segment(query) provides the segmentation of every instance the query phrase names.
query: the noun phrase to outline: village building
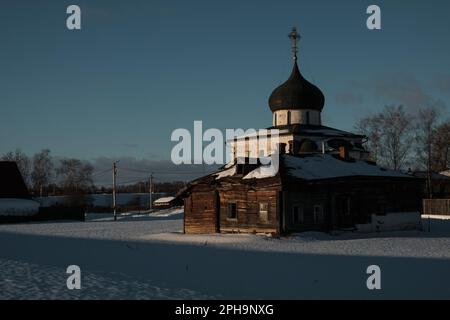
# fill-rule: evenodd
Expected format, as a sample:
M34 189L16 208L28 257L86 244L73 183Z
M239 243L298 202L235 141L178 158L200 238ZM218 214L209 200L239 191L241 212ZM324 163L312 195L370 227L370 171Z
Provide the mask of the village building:
M298 32L294 29L289 35L292 42L293 60L293 69L287 81L273 91L269 99L269 106L272 112L272 125L269 129L279 129L276 149L270 141L270 136L262 138L269 140L264 150L257 150L257 154L251 152L262 137L256 134L234 138L230 143L233 155L231 161L219 171L193 181L178 195L184 199L184 233L216 233L235 232L283 234L313 230L322 231L349 230L375 231L388 229L389 221L396 221L398 228L416 227L420 220L421 197L423 192L423 179L397 171L382 168L369 160L369 153L364 147L367 137L324 126L321 114L325 104L325 98L321 90L303 77L298 67L297 50ZM267 156L276 154L278 167L261 163L257 158L262 155Z
M31 217L37 215L39 211L40 204L32 199L22 176L16 163L12 161L0 161L0 223L5 222L12 222L28 220Z
M156 199L158 200L153 201L153 206L157 209L162 209L169 208L177 206L181 206L183 204L181 200L179 198L172 196L166 196L168 197L163 197Z
M426 198L430 197L433 199L450 199L450 171L443 171L439 173L435 172L430 173L431 186L430 192L425 185L423 193ZM428 173L425 171L413 171L411 175L427 180L428 178ZM431 196L429 193L431 192Z

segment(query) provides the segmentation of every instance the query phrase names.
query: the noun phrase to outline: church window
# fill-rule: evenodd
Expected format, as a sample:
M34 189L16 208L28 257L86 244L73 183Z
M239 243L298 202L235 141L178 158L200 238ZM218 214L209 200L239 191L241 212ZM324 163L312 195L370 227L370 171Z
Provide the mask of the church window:
M320 205L314 205L314 223L316 224L320 224L324 223L324 214L323 205L319 204Z
M292 207L292 216L293 224L300 224L304 223L304 217L303 206L297 204Z

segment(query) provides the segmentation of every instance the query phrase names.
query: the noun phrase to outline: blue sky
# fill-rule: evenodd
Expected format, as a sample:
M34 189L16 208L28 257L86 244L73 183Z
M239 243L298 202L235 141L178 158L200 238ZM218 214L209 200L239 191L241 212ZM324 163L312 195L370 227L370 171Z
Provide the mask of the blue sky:
M349 130L360 117L381 110L385 104L402 104L411 109L430 104L445 106L450 102L450 19L450 1L299 1L239 1L235 0L219 1L105 1L37 1L5 0L0 3L0 132L0 154L19 148L30 154L49 147L55 155L85 159L130 157L138 159L169 160L171 147L170 134L176 128L192 128L194 120L203 120L206 128L263 128L271 125L271 115L267 101L272 90L286 80L291 70L290 45L287 35L294 24L301 32L299 63L303 75L323 90L326 100L323 118L326 125ZM369 31L366 27L366 7L377 3L382 9L382 31ZM80 5L82 12L82 31L66 30L66 7L71 4ZM443 118L448 116L448 111L443 110Z

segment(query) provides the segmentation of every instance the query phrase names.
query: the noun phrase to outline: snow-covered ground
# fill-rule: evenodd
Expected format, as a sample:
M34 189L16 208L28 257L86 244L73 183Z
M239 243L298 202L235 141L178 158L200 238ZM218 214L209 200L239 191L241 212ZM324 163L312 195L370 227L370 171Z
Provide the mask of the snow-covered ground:
M117 205L122 206L129 204L129 203L138 204L142 206L148 206L149 200L149 193L117 193ZM112 194L91 194L86 196L86 197L92 201L92 205L96 206L105 207L112 207ZM70 200L71 196L49 196L35 199L40 202L42 206L48 206L61 205ZM153 193L152 197L154 201L155 200L166 195L163 193Z
M409 231L368 234L346 233L335 235L316 233L306 233L278 239L260 235L185 235L181 233L183 225L181 208L143 215L131 213L120 217L115 223L111 215L88 214L86 222L53 222L0 225L0 239L2 246L0 253L0 298L49 299L57 298L66 299L181 299L216 298L254 299L341 298L450 298L450 220L436 217L423 217L424 231ZM67 290L65 268L73 264L79 265L82 273L82 290ZM382 291L371 291L366 288L367 267L374 264L379 265L382 272Z

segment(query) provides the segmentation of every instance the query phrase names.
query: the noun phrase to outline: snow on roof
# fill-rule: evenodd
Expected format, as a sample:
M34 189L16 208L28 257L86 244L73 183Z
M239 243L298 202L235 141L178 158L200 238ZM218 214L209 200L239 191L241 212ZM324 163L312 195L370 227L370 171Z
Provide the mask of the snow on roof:
M234 160L232 160L228 162L224 167L226 169L228 169L232 167L233 165L234 167L235 162L234 164Z
M265 166L261 166L247 174L243 179L251 179L255 178L258 179L262 179L272 177L274 177L277 173L278 172L277 167L271 165L267 165Z
M236 174L236 165L234 165L234 166L226 170L225 170L213 175L216 175L216 180L217 180L230 176L232 176Z
M366 161L358 160L351 162L344 161L327 154L322 154L306 157L296 157L288 155L284 156L284 163L288 173L291 176L307 180L314 180L353 176L378 176L401 177L412 177L399 171L384 169L375 165L370 164Z
M155 204L164 203L170 202L171 201L175 199L175 197L171 196L167 197L163 197L158 199L154 201Z

